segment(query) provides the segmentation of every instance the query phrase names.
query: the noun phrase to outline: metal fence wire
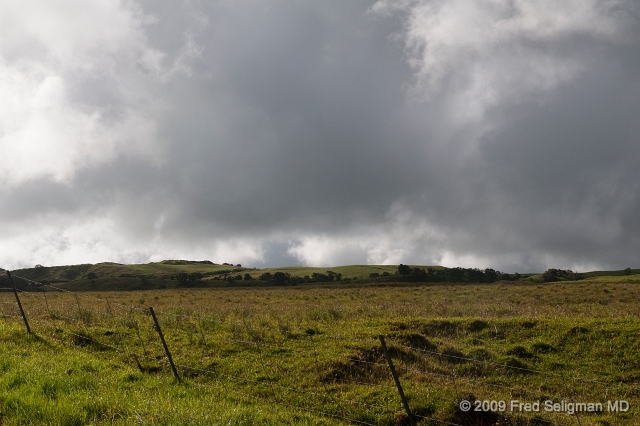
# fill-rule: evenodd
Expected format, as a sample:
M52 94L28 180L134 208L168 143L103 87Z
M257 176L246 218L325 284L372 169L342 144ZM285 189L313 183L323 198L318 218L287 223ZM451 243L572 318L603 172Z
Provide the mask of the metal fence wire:
M214 388L221 381L238 385L225 387L229 392L247 400L280 406L353 424L374 425L358 414L364 412L396 420L396 424L436 424L462 426L477 424L461 410L457 410L459 420L444 420L431 413L411 409L412 402L425 397L424 390L413 391L417 383L448 384L455 389L456 398L445 395L429 396L457 408L463 395L470 394L470 390L487 390L508 396L529 394L535 397L540 395L540 389L531 389L480 377L461 377L454 368L443 368L448 363L466 363L504 371L539 375L562 381L615 387L621 384L586 378L576 374L559 374L555 372L510 365L408 345L392 336L379 336L380 345L374 345L376 336L353 337L309 334L303 339L293 339L280 329L251 326L245 321L226 323L227 329L213 335L205 331L201 316L129 306L90 294L76 292L17 276L0 269L6 273L12 286L0 288L0 317L9 320L22 320L28 333L40 330L56 330L46 334L51 341L69 348L86 351L99 356L118 356L123 362L132 363L142 372L171 370L176 381L183 381L206 390ZM172 342L187 338L190 350L195 350L198 341L206 348L207 340L237 348L252 356L258 366L253 374L189 364L181 360L182 353L172 353ZM378 356L370 358L350 355L331 355L331 361L367 373L353 376L327 374L327 359L320 360L318 345L333 345L339 348L355 347L367 343ZM306 359L312 376L316 377L315 387L310 388L307 383L295 386L296 380L286 362L294 359ZM373 400L356 400L353 389L369 389L372 395L396 396ZM391 349L410 352L417 361L410 366L402 359L394 359ZM112 338L108 331L99 335L92 331L101 326L120 327L117 338ZM534 424L557 425L557 418L538 416ZM22 280L30 284L30 290L18 289L14 280ZM243 392L242 385L257 387L261 392ZM626 384L624 389L635 392L639 388L632 384ZM54 325L60 322L76 327L62 329ZM266 354L278 353L275 361ZM281 337L265 338L264 334ZM202 359L209 359L211 355L203 355Z

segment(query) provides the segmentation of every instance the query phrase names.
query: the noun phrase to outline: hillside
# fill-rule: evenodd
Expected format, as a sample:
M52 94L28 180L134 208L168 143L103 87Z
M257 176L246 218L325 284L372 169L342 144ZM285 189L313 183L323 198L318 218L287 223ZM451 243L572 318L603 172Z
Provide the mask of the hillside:
M79 291L143 290L150 289L201 287L235 287L312 284L337 284L341 285L356 284L412 282L489 283L498 281L519 282L545 282L545 274L508 274L490 269L484 270L464 268L447 268L440 266L404 265L405 273L401 273L397 265L352 265L329 267L288 266L277 268L249 268L228 263L217 264L209 261L165 260L146 264L121 264L109 262L62 266L38 266L13 271L14 276L70 290ZM560 273L555 281L640 282L640 269L574 273L570 271L554 270ZM16 285L34 288L35 284L16 278ZM5 276L0 276L0 284L6 280Z
M397 265L353 265L324 268L295 266L291 267L257 269L244 267L227 263L219 264L207 261L166 260L145 264L122 264L106 262L102 263L61 266L40 266L12 271L12 275L70 290L133 290L188 287L260 286L274 283L259 279L264 274L275 274L279 272L303 280L307 277L307 282L321 282L334 274L330 281L337 280L345 283L354 282L370 282L378 280L388 281L397 271ZM17 279L16 284L20 286L25 284ZM443 269L437 266L429 268Z

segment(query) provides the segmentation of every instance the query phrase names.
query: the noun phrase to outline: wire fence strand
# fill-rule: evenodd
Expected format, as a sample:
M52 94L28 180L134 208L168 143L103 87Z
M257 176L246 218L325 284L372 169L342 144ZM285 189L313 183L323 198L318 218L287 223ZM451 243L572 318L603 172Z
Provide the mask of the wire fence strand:
M208 338L213 339L216 345L223 343L253 347L257 365L262 372L256 379L181 363L175 363L182 371L189 371L270 389L271 398L227 388L226 391L247 397L356 424L371 425L367 422L349 417L347 407L358 407L382 414L395 414L399 410L390 407L347 397L344 389L350 386L362 386L392 393L396 389L381 380L377 383L372 372L368 381L353 377L333 377L329 374L323 375L317 344L340 345L343 354L332 353L327 360L365 367L360 371L370 372L379 370L387 375L389 366L373 357L364 359L356 355L345 355L344 351L361 348L363 343L374 348L375 336L315 335L307 334L308 339L290 340L291 332L278 327L262 324L249 324L243 319L242 324L224 321L213 336L206 332L203 314L176 313L165 310L155 310L162 318L162 325L175 337L177 332L188 336L190 343L196 334L204 341ZM131 332L118 337L138 342L129 348L113 342L106 343L87 333L77 330L55 330L50 337L55 342L93 353L108 353L112 351L127 359L133 358L141 372L151 367L141 365L140 359L166 369L168 364L159 341L151 332L154 326L150 323L148 309L126 304L13 275L17 279L29 283L40 291L34 291L33 287L17 289L19 294L32 302L27 303L27 313L33 317L33 325L49 330L56 321L68 321L88 330L94 323L107 324L125 324ZM575 374L565 375L539 369L517 366L406 345L394 337L389 337L389 345L423 355L423 364L407 365L400 359L395 369L408 373L454 381L457 394L457 382L471 389L488 387L511 394L525 393L539 396L540 391L483 380L478 377L461 377L452 366L450 374L428 366L427 357L489 366L498 369L538 374L558 379L614 387L623 384L586 378ZM317 377L316 390L302 389L281 383L283 370L276 358L275 369L264 358L273 353L297 357L308 356L308 367ZM306 397L305 401L316 401L323 407L334 406L338 412L332 414L329 410L305 407L283 400L286 392ZM445 425L464 426L458 423L413 413L416 418ZM189 383L210 388L214 387L190 376ZM95 309L87 300L103 304L105 310ZM21 319L21 316L0 312L0 317ZM554 421L536 417L536 421L556 426ZM17 305L16 301L0 301L0 306ZM444 401L458 404L457 400L439 396ZM631 391L640 389L632 385L624 384ZM34 303L32 297L39 299L41 294L40 305ZM1 290L14 290L9 287L0 287ZM258 379L261 374L268 380ZM425 395L415 392L416 397Z

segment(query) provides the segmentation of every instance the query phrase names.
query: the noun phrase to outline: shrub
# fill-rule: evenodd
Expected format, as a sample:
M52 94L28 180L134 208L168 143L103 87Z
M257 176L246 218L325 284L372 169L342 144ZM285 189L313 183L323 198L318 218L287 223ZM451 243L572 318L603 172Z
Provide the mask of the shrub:
M398 266L397 273L403 276L407 276L411 274L411 268L407 265L401 264Z

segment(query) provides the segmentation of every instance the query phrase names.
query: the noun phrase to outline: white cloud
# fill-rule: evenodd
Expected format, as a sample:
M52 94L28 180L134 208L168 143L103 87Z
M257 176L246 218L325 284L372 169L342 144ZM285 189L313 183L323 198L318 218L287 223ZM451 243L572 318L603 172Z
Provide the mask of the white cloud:
M308 234L291 243L288 253L304 264L312 266L324 266L354 264L397 264L402 263L429 264L438 264L446 247L446 234L438 230L425 218L418 215L399 201L389 209L384 222L362 226L352 230L347 234Z
M367 243L356 237L344 237L325 235L309 235L301 238L289 247L288 254L294 257L299 261L308 266L325 266L336 265L359 264L365 263L365 259L363 255Z
M621 2L614 0L574 0L558 2L551 0L528 1L524 0L438 0L400 1L381 0L372 7L372 12L382 14L400 10L408 14L406 25L400 36L405 45L409 62L416 72L412 94L419 98L433 98L446 90L450 95L449 104L451 119L458 122L478 122L482 120L487 109L498 104L529 101L573 79L589 68L591 59L579 48L568 49L562 43L577 38L585 39L618 40L622 39L628 18L616 8Z
M151 89L157 82L156 75L161 72L163 54L147 45L143 29L145 18L133 5L115 1L91 2L72 0L54 2L35 1L5 2L0 6L0 134L0 155L4 159L0 164L0 186L13 186L32 179L47 178L68 184L78 169L110 161L120 154L149 156L158 161L157 135L154 115L161 106ZM108 90L108 100L95 101L95 91Z
M637 97L637 39L621 10L637 11L629 0L538 0L433 0L379 1L371 10L375 13L401 13L406 26L396 35L413 70L402 62L402 48L384 41L399 20L362 20L360 5L274 3L266 10L244 2L148 1L143 6L159 17L146 16L134 0L0 1L0 177L2 241L0 255L8 267L100 261L139 262L175 257L241 263L289 262L284 250L305 264L398 263L491 267L512 271L539 270L544 265L563 267L594 256L609 265L629 262L639 243L634 233L638 226L636 121ZM385 208L399 199L406 199L411 208L397 203L384 216ZM403 103L403 83L413 98Z
M359 230L361 231L347 235L309 235L298 239L290 245L288 253L302 263L309 266L324 266L358 264L394 264L405 263L438 264L443 243L433 240L425 240L425 235L422 230L398 229L388 232L382 231L384 225Z
M0 155L4 159L0 166L0 185L14 185L32 179L47 177L59 182L68 182L78 168L86 167L111 160L120 153L143 155L152 155L156 130L154 121L142 113L129 108L124 108L120 117L114 120L107 117L97 108L85 109L73 104L69 99L67 85L64 78L57 74L39 75L22 72L0 64L0 91L3 95L0 106Z
M263 241L252 239L224 239L198 243L176 240L166 241L159 229L144 238L138 234L132 235L124 231L114 210L100 214L91 214L70 216L57 214L44 215L39 218L17 224L3 223L3 243L0 248L0 257L3 261L2 268L9 269L32 267L36 264L57 265L104 262L108 261L122 263L143 263L168 259L210 260L215 262L242 263L260 262L264 261ZM162 215L158 215L158 222L162 221Z
M491 266L491 259L483 258L479 256L471 254L467 254L459 255L454 252L446 250L443 254L440 263L440 265L447 267L457 267L478 268L483 269Z

